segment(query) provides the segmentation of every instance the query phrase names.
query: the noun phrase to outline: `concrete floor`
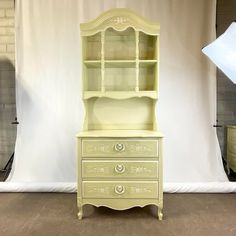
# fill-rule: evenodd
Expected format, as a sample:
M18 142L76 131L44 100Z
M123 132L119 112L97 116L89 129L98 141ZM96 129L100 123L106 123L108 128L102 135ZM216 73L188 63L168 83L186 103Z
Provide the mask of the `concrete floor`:
M0 235L8 236L9 235L47 235L52 236L65 235L69 236L73 235L94 236L140 236L156 236L160 235L169 236L188 235L193 236L197 235L232 236L236 236L236 194L164 194L164 220L159 222L156 218L156 207L152 206L148 206L143 208L134 208L123 211L116 211L104 207L96 208L92 206L84 206L84 219L80 222L76 217L77 212L76 205L76 194L56 193L0 193Z

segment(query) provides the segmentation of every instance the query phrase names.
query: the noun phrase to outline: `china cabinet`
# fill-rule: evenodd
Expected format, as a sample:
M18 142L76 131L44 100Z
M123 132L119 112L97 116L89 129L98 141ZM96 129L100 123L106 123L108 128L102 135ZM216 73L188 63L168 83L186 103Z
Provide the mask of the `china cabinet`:
M149 22L128 9L118 9L108 10L93 21L81 24L82 66L83 98L85 110L83 129L77 136L78 161L77 172L78 187L77 194L78 218L82 219L83 213L82 209L84 204L90 204L98 207L103 206L118 210L122 210L137 206L143 207L150 204L158 206L157 216L161 221L163 204L162 175L162 135L159 131L156 115L156 104L158 99L159 45L159 24Z
M233 170L233 172L236 172L236 125L228 125L227 127L226 125L227 133L227 153L226 158L227 168L228 174L230 174L230 170Z

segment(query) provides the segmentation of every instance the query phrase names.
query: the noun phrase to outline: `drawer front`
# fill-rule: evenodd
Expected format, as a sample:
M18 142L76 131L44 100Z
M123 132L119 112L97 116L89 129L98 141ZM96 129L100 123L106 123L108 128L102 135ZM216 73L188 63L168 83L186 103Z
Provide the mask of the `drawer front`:
M83 197L86 198L158 198L158 182L156 181L139 181L135 182L129 181L83 181Z
M228 137L228 141L234 143L236 142L236 133L234 136L233 134L229 134Z
M228 141L233 142L233 143L236 142L236 129L230 128L229 127L227 131L228 133Z
M229 151L235 153L236 153L236 141L235 143L231 142L228 142L227 146Z
M124 161L120 160L114 161L95 161L83 160L82 163L82 177L85 178L150 178L154 179L153 178L157 179L158 177L158 162L156 161Z
M229 162L231 164L236 165L236 152L232 153L233 152L228 152L227 157L227 162Z
M157 157L158 155L158 141L156 140L139 140L141 139L136 140L114 139L97 139L89 140L83 139L82 142L82 156L85 157Z

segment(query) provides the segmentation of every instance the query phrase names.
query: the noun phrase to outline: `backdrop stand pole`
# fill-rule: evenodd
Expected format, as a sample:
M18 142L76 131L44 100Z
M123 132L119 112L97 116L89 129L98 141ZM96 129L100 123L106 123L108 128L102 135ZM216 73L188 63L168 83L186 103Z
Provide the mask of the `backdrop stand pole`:
M12 168L12 164L14 159L14 152L13 152L10 158L7 163L3 169L4 173L5 172L3 181L5 181L7 178ZM20 123L17 121L17 117L15 117L15 121L14 121L10 124L14 124L18 125Z

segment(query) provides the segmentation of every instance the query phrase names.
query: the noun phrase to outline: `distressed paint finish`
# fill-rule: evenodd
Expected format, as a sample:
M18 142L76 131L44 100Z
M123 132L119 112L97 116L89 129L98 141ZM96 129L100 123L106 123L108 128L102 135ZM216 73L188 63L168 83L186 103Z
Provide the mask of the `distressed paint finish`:
M96 19L90 22L81 24L82 62L83 99L85 107L85 113L83 131L77 135L78 158L77 169L78 189L77 194L78 218L83 219L83 205L88 204L96 206L104 206L118 210L122 210L137 206L156 205L158 208L157 215L160 221L163 216L162 212L163 204L162 151L162 141L163 137L158 128L155 109L158 97L159 37L160 25L146 20L127 9L114 9L104 13Z

